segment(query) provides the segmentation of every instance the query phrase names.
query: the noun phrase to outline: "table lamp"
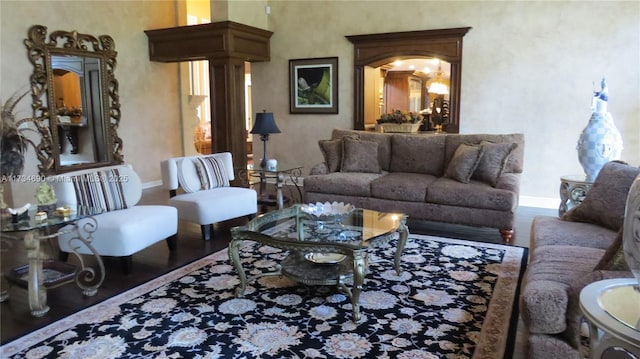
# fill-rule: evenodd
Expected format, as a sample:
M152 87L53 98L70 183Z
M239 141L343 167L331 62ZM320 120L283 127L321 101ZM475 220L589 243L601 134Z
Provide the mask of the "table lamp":
M263 157L260 164L262 168L267 168L267 157L266 144L269 138L270 134L280 133L281 132L276 125L273 113L265 111L261 113L257 113L256 116L254 125L250 133L253 134L260 134L260 140L263 141Z

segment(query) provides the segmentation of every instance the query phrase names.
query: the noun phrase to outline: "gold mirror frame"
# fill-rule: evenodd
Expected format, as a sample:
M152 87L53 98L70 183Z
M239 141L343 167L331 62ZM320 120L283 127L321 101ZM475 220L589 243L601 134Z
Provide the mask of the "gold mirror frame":
M91 168L123 163L122 146L122 141L117 132L121 117L118 88L118 82L114 75L117 54L113 38L107 35L102 35L97 38L87 34L81 34L76 31L55 31L51 33L47 43L47 27L40 25L33 25L28 32L28 37L24 42L28 50L28 57L34 69L30 79L34 123L41 136L41 142L37 147L36 152L39 162L39 173L44 176L87 168ZM100 161L62 166L60 162L60 153L58 139L58 130L56 123L57 110L55 97L53 93L53 71L51 61L53 55L69 56L92 57L100 59L100 71L102 119L102 125L106 132L105 136L107 151L106 160Z

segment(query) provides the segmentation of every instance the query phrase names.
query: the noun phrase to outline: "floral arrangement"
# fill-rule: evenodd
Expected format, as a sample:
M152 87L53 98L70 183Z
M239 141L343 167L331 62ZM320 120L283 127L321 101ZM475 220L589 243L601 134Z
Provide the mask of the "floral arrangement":
M63 116L81 116L82 114L82 108L76 107L69 108L65 107L62 107L57 109L57 111L58 115Z
M381 117L375 121L379 124L385 123L389 123L406 124L404 123L414 124L419 123L423 121L423 117L421 114L413 112L403 112L399 110L392 111L393 112L381 115Z

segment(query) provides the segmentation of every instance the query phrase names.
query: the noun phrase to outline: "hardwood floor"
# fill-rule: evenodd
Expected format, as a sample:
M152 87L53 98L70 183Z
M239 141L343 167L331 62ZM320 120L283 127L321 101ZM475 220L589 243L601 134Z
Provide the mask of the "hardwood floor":
M162 241L134 255L132 272L129 276L122 273L119 258L103 258L106 270L105 280L94 297L85 297L73 283L48 290L48 304L51 309L45 316L39 318L31 317L29 309L26 289L14 286L9 289L10 296L8 300L0 304L0 342L4 344L30 332L147 281L197 259L226 247L230 238L230 228L246 223L246 218L216 224L213 239L209 241L203 241L200 236L200 227L195 224L184 222L179 223L177 251L169 252L166 243ZM414 220L409 220L409 228L412 233L425 234L490 242L501 243L500 235L496 229L474 228L441 224ZM557 215L557 210L522 207L518 210L513 245L528 247L530 226L532 218L537 215ZM2 237L1 269L3 273L26 262L26 256L22 242ZM168 193L158 188L152 188L144 191L141 204L166 204ZM524 334L520 324L514 358L524 358ZM55 243L51 243L51 254L56 257ZM77 259L70 255L69 262L77 264Z

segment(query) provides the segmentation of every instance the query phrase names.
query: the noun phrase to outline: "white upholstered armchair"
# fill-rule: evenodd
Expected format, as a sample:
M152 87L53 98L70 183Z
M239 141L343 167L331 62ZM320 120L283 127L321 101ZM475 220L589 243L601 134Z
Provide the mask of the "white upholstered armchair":
M168 204L177 208L179 219L200 224L203 239L208 241L211 237L211 225L215 223L240 217L247 216L250 220L257 214L257 194L255 190L247 188L230 186L229 182L235 179L231 152L224 152L201 156L179 157L169 159L161 162L163 186L171 194Z
M137 205L142 195L142 187L141 180L130 165L118 165L70 172L46 178L54 190L59 205L68 205L72 208L81 205L102 208L104 212L95 216L97 228L93 235L92 245L100 256L122 257L123 273L129 274L132 264L132 255L162 240L166 240L170 251L175 249L178 221L177 212L174 207L163 205ZM68 253L93 254L85 245L69 239L74 235L69 233L59 236L60 258L66 261ZM81 228L85 219L79 222Z

